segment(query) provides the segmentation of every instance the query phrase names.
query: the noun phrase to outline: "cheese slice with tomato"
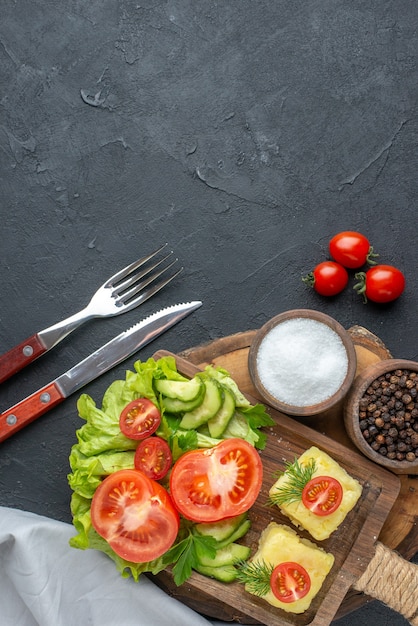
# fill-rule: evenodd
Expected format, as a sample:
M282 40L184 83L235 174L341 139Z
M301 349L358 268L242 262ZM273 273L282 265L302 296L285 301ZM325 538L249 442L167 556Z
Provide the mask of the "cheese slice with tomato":
M310 577L310 587L308 593L299 599L292 602L281 602L271 590L261 597L273 606L280 608L289 613L301 614L308 609L312 601L321 588L324 581L334 563L334 556L307 539L299 537L293 529L287 526L271 522L262 533L260 537L258 549L251 562L276 566L290 562L301 565ZM245 589L251 593L249 587L245 584Z
M315 471L312 476L314 478L318 476L329 476L338 480L342 487L343 492L341 502L338 508L328 515L318 515L314 513L301 500L282 504L278 507L297 527L302 528L309 532L313 538L320 541L328 538L336 530L356 504L362 494L362 488L359 482L348 474L346 470L327 454L313 445L298 458L299 465L307 465L312 458L315 462ZM287 471L273 484L270 490L270 496L274 496L274 493L289 483L289 475Z

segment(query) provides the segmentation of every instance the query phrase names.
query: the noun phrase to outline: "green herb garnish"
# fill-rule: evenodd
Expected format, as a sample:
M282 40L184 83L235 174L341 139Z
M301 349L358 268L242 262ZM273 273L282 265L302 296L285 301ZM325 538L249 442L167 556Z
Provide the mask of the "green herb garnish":
M278 506L301 500L303 490L307 483L311 480L316 469L316 462L312 457L306 465L301 465L296 458L292 464L291 462L286 464L285 470L281 475L287 475L287 481L281 486L277 488L274 492L270 494L269 500L269 504Z
M247 586L248 592L258 596L265 596L271 589L270 581L272 573L274 569L273 565L269 564L262 560L261 561L247 562L246 561L236 564L237 570L237 580Z

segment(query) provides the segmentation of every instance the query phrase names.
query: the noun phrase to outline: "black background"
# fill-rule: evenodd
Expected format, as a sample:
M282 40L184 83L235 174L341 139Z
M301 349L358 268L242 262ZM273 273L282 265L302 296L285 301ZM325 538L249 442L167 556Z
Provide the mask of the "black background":
M184 268L182 276L139 309L120 317L90 322L1 388L1 411L59 375L105 342L156 308L184 300L202 299L203 307L139 354L83 389L99 403L105 388L138 358L145 359L160 347L176 352L234 333L257 328L280 311L302 307L325 311L346 327L361 324L380 337L396 358L418 359L417 318L417 34L418 5L415 0L372 1L312 0L202 2L158 0L53 0L2 0L0 27L1 113L0 131L1 269L0 346L2 353L29 336L85 306L94 290L114 271L168 241ZM6 442L0 447L0 503L69 522L68 456L80 423L75 395ZM406 274L407 286L402 298L387 306L364 304L351 287L335 298L325 300L303 284L300 278L328 256L328 240L336 233L345 229L361 231L369 237L382 262L398 266ZM360 622L375 625L407 623L376 601L340 621L341 626Z

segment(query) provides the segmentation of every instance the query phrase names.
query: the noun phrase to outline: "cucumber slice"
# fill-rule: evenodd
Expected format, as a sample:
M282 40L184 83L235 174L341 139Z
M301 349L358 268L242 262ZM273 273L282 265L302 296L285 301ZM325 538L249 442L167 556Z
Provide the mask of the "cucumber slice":
M232 543L216 551L216 555L213 559L202 555L199 559L199 564L205 567L223 567L228 565L232 565L237 562L243 560L247 560L250 555L250 548L246 546L236 543Z
M205 395L201 404L196 408L185 413L180 423L179 427L189 430L198 428L202 424L206 423L209 419L215 415L221 406L222 402L222 397L221 388L217 381L208 377L207 379L204 379Z
M195 400L202 391L203 380L195 376L192 379L185 381L162 379L155 380L155 386L158 392L167 397L178 399L184 402Z
M223 402L219 410L213 417L208 420L208 425L210 436L214 438L220 438L221 436L235 412L235 398L232 392L227 388L223 386Z
M237 577L237 571L233 565L229 565L221 567L210 567L199 565L197 565L194 569L200 573L208 577L213 578L221 582L225 583L229 583L234 581Z
M251 523L249 519L245 519L231 535L222 541L218 542L218 547L221 548L226 546L231 543L236 541L245 535L251 527Z
M223 541L230 537L243 523L247 518L247 513L242 513L242 514L234 517L211 523L197 523L194 527L198 534L215 538L217 542Z
M177 398L167 397L162 397L162 404L164 408L167 412L174 413L186 413L191 411L195 409L201 405L204 399L206 392L206 387L202 382L201 386L200 391L197 396L193 399L188 401L184 401Z

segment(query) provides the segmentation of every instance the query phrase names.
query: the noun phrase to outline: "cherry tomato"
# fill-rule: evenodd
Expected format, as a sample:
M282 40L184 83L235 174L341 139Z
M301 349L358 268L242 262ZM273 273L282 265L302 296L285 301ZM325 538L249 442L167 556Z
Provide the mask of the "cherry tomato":
M137 440L143 439L153 434L159 426L161 421L161 415L159 410L148 398L138 398L127 405L121 413L119 421L121 431L126 437Z
M353 231L345 231L337 234L330 240L329 247L330 254L335 261L347 268L354 269L359 268L367 262L374 263L372 257L379 256L374 253L369 241L365 236L360 233Z
M160 437L152 436L141 441L136 450L134 458L134 464L136 469L140 470L150 478L157 480L161 480L168 472L172 464L172 456L170 448L167 442Z
M359 273L354 276L360 281L354 287L358 292L363 295L365 301L370 300L377 303L386 303L395 300L401 295L405 288L405 278L402 272L398 269L392 266L386 265L377 265L364 273Z
M158 483L150 479L139 470L118 470L105 478L96 490L92 500L91 509L91 516L92 524L99 535L105 538L116 554L130 562L141 563L153 560L165 553L172 545L176 539L179 528L179 516L173 505L168 492Z
M278 600L285 603L292 603L302 598L308 594L311 587L311 580L309 574L300 564L293 562L283 562L276 566L273 571L270 578L270 586L273 593Z
M241 514L246 511L255 503L261 487L263 469L259 454L253 446L244 440L236 438L224 440L213 448L193 450L185 453L175 462L170 475L170 492L176 507L185 518L198 522L214 522Z
M343 490L339 481L333 477L325 476L318 476L310 480L305 486L302 493L302 503L314 514L320 516L325 516L329 515L337 510L341 503L343 495Z
M341 265L333 261L324 261L316 266L313 271L302 279L305 283L314 288L317 293L324 296L332 296L341 292L347 285L349 278L346 269Z

